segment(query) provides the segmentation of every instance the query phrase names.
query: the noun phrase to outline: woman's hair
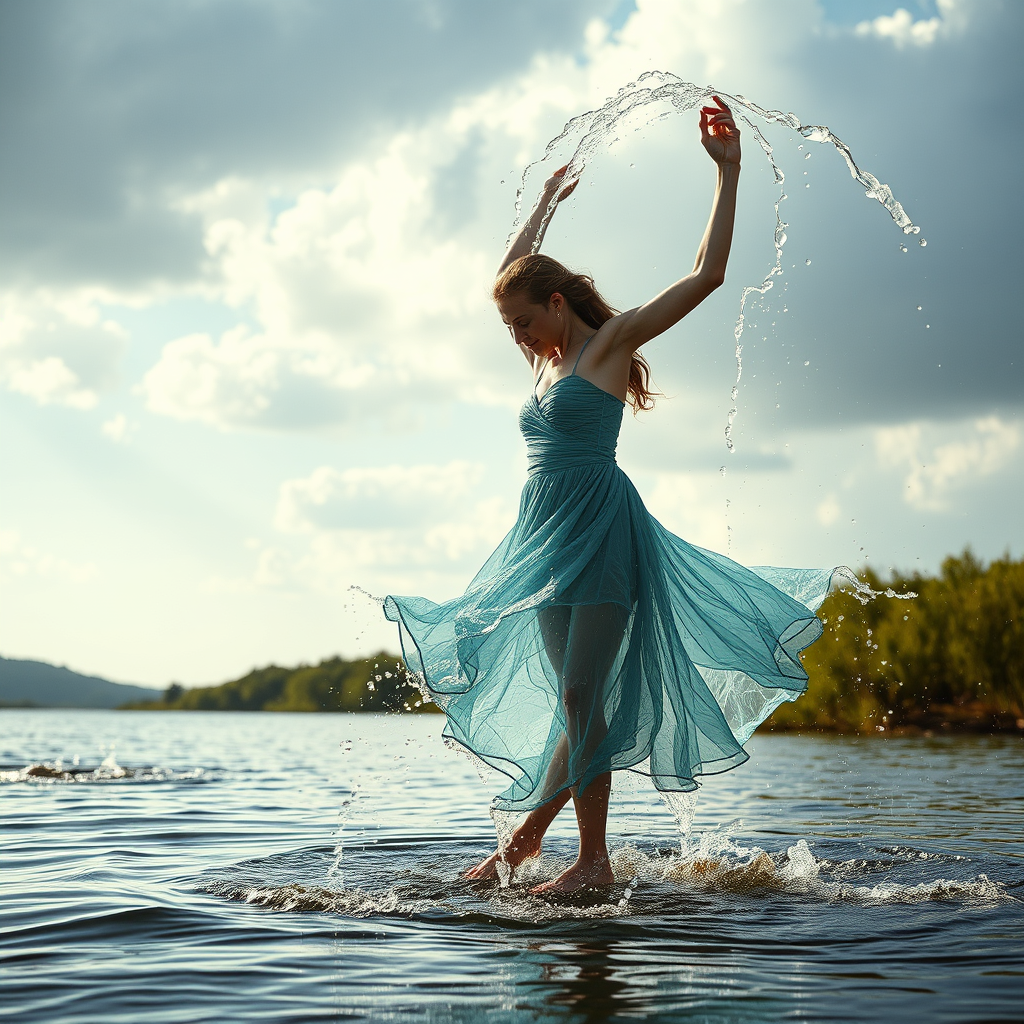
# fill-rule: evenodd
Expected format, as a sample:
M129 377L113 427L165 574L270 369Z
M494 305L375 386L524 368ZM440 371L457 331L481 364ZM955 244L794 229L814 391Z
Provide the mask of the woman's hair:
M617 313L596 290L593 280L589 275L574 273L557 261L546 255L534 253L516 259L499 275L494 284L492 296L495 302L514 294L524 293L532 304L548 306L553 293L558 292L565 298L574 313L585 323L596 330ZM650 368L643 356L633 353L627 388L629 402L633 407L635 413L653 408L655 391L650 388Z

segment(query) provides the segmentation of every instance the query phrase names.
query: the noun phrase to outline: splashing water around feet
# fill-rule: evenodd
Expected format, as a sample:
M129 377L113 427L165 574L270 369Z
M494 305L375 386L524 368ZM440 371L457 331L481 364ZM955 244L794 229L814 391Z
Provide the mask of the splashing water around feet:
M911 220L888 186L857 164L849 147L825 125L804 125L795 114L763 107L745 97L711 86L699 86L668 72L650 71L623 87L601 107L569 119L561 133L548 143L542 157L525 167L516 198L516 217L510 240L520 223L529 170L548 159L558 149L568 144L574 148L564 176L565 187L578 182L588 161L603 147L617 141L622 130L637 131L670 115L674 111L681 114L693 110L713 94L721 97L753 134L770 163L780 192L775 204L775 262L760 284L743 287L734 333L736 376L730 395L730 404L725 431L725 444L730 453L736 452L732 429L738 412L739 387L743 369L742 359L746 304L752 294L766 295L783 272L782 258L788 224L781 218L780 205L787 197L784 190L785 176L775 159L773 148L751 117L788 128L808 141L831 145L843 158L853 178L864 186L866 196L880 203L905 235L919 235L920 229ZM544 215L543 225L549 221L558 203L554 195Z

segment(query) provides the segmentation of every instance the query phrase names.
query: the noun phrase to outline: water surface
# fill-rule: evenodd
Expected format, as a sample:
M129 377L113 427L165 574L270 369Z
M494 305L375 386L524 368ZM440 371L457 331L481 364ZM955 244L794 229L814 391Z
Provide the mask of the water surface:
M521 881L505 889L462 881L458 874L493 845L485 790L468 761L441 746L439 717L8 710L0 712L0 811L3 815L0 1006L17 1021L133 1022L368 1019L397 1021L810 1020L992 1021L1024 1019L1024 741L1017 737L868 739L755 735L749 764L705 782L685 855L671 817L645 787L617 785L610 831L618 884L605 892L557 904L528 896ZM571 819L565 814L543 859L530 865L525 880L552 876L573 854Z

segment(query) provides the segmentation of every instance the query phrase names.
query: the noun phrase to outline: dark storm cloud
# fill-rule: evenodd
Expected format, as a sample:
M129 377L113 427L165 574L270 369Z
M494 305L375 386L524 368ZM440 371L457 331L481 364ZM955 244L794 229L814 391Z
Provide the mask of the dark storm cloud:
M866 151L863 162L884 164L886 179L903 198L930 247L917 250L918 238L905 239L912 251L903 256L887 237L884 254L872 253L861 235L842 256L851 267L866 267L867 290L818 294L817 312L835 323L828 355L834 393L843 396L837 407L823 388L814 411L827 416L831 405L847 419L879 421L969 415L1024 403L1024 332L1015 313L1024 265L1020 237L1024 216L1020 179L1024 145L1024 82L1019 55L1024 32L1024 4L982 1L965 7L969 17L965 31L939 38L929 47L896 48L880 40L864 40L861 46L828 44L811 55L815 79L821 83L820 108L842 105L849 120L848 140L881 138L878 155ZM828 224L819 224L818 234L827 235Z
M308 180L387 131L421 119L456 96L473 91L526 65L538 51L577 48L585 21L615 8L615 0L556 3L528 0L510 4L457 0L380 0L353 2L132 0L4 0L0 5L0 131L4 140L0 164L0 273L10 282L141 284L158 278L185 280L196 274L203 256L195 220L168 210L168 200L232 174Z
M1019 413L1024 401L1024 333L1017 311L1024 272L1022 256L1024 129L1020 43L1024 36L1024 4L983 2L967 5L967 26L924 46L896 47L887 39L840 36L814 38L798 56L804 93L770 98L806 122L828 124L851 146L858 161L890 185L922 233L905 237L850 178L840 158L827 147L810 143L799 153L786 133L766 129L787 176L782 216L790 222L784 276L771 295L771 313L748 310L739 424L759 437L767 423L822 427ZM762 157L748 138L746 164L757 174ZM730 270L730 289L742 284Z

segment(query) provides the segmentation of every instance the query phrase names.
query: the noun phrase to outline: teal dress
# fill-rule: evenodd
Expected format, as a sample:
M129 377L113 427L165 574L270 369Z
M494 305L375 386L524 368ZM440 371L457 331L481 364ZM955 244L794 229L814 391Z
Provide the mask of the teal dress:
M405 663L448 717L444 735L508 777L508 787L492 801L496 811L532 810L568 786L585 786L603 772L626 769L648 774L657 788L666 792L695 790L699 776L733 768L749 758L742 745L778 704L798 698L808 683L798 654L823 633L814 611L830 589L832 571L744 567L724 556L692 545L668 531L650 515L614 456L624 407L619 399L577 374L578 358L571 375L557 380L541 398L533 393L520 411L520 426L527 445L528 470L517 521L460 597L438 604L422 597L386 597L385 616L398 624Z

